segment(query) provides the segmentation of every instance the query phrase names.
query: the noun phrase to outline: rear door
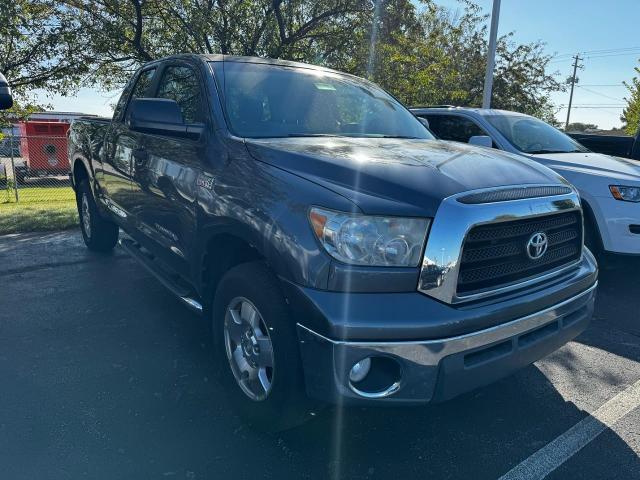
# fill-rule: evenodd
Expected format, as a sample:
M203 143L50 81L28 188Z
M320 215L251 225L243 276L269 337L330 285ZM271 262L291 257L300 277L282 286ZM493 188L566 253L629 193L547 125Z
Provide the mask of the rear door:
M206 147L206 133L199 139L191 139L152 134L144 134L143 156L133 162L133 193L135 200L135 213L139 229L146 237L146 246L179 273L189 275L187 253L196 237L196 185ZM186 124L207 123L209 119L204 92L204 82L200 71L194 65L177 61L163 64L152 96L175 100L179 106Z
M153 66L139 72L131 86L124 92L116 108L113 119L105 138L102 157L102 172L98 178L108 207L124 221L129 221L135 206L135 200L132 194L132 181L134 156L140 152L142 137L141 133L133 132L128 128L129 106L133 99L145 97L149 93L153 84L157 67Z

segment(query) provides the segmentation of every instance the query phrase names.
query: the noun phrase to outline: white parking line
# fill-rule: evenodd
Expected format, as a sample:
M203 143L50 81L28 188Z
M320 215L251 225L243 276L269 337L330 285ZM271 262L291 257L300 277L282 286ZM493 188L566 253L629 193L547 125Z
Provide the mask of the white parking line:
M564 433L533 454L500 478L499 480L535 480L543 479L588 444L600 434L636 408L640 406L640 380L612 398L600 407L593 413L579 422Z

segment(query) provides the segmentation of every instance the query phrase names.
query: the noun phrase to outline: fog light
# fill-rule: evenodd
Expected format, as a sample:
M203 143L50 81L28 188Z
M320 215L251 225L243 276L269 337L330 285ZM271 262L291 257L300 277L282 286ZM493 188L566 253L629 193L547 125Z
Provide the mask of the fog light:
M349 376L350 382L357 383L361 381L366 377L370 370L371 366L371 358L366 358L356 363L355 363L351 369Z

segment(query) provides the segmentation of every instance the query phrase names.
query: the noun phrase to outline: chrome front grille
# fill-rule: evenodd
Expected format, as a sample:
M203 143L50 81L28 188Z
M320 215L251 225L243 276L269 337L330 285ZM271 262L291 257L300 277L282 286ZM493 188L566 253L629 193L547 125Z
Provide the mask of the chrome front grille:
M549 280L577 264L582 257L583 231L579 197L574 190L559 194L568 187L555 185L539 185L539 197L482 203L464 202L460 199L497 199L495 192L513 192L525 189L529 194L532 186L514 186L466 192L450 197L442 202L432 223L423 258L418 286L419 291L446 303L460 303L487 297ZM529 241L539 234L545 238L546 250L539 258L527 254Z
M580 258L582 246L582 218L580 212L573 211L565 213L473 227L468 234L463 247L462 259L459 270L457 294L462 294L496 288L573 263ZM547 236L547 251L538 259L531 259L527 254L527 244L530 237L539 232Z

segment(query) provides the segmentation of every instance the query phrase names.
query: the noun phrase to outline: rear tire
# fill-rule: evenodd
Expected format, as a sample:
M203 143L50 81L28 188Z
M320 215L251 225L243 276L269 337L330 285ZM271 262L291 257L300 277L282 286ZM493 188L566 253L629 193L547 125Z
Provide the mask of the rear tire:
M94 199L88 180L84 179L79 183L76 197L82 234L85 245L92 251L101 252L110 252L115 246L118 239L119 229L117 225L101 216Z
M275 277L262 262L250 262L233 267L222 278L216 291L211 311L217 371L231 398L232 403L244 420L253 427L265 431L280 431L295 427L310 418L310 403L305 393L302 367L295 325ZM272 355L265 355L270 347ZM252 345L258 346L258 351L252 349Z

